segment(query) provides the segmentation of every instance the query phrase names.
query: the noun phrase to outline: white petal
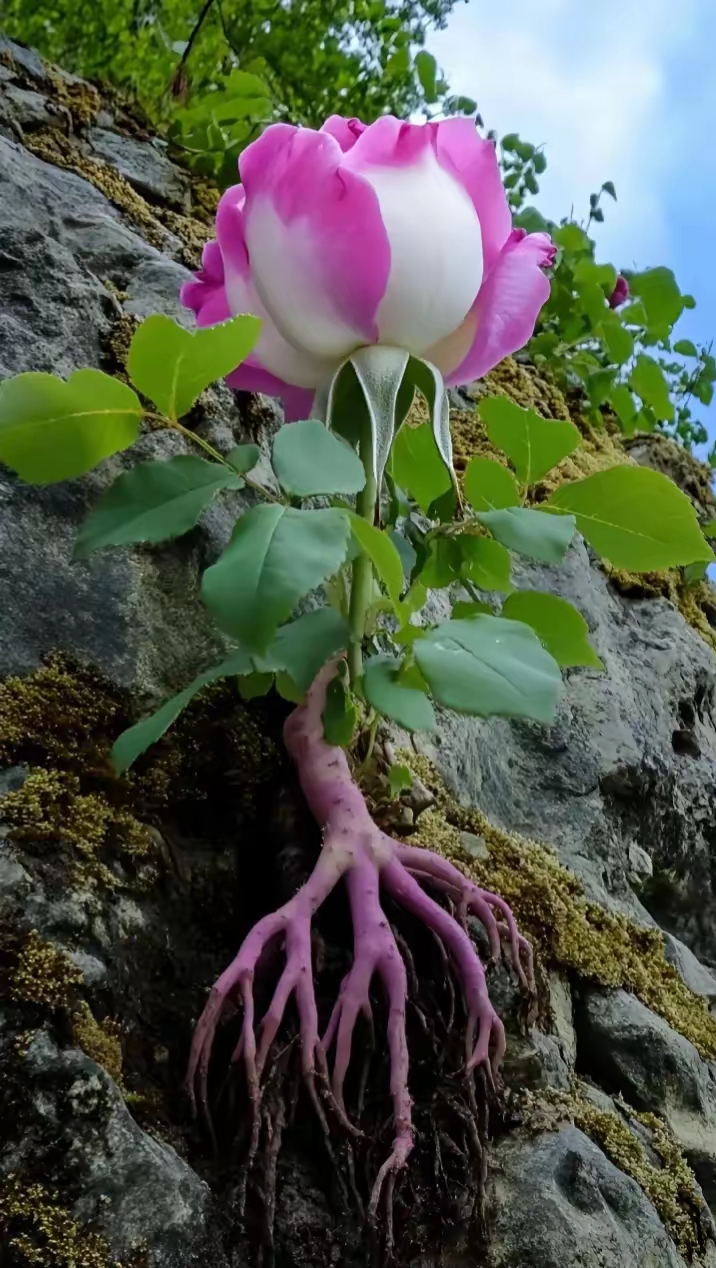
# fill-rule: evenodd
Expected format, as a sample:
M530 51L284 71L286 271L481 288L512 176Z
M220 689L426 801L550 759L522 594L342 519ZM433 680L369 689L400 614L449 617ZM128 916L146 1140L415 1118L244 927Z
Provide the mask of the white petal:
M376 166L361 169L361 174L375 189L391 249L391 268L387 287L377 315L380 342L406 348L418 356L453 332L463 323L477 296L483 277L482 237L478 217L470 196L454 177L440 166L431 148L426 148L417 163L404 166Z
M300 388L314 388L329 374L334 371L340 358L322 358L298 349L286 340L278 331L250 280L226 270L225 287L230 311L235 315L248 312L262 319L261 335L254 355L264 368L285 382Z
M305 348L315 356L341 361L365 341L360 332L347 326L337 314L316 267L316 248L315 231L309 221L294 220L288 225L284 224L269 199L263 198L252 207L246 221L246 236L254 285L285 339L298 348Z

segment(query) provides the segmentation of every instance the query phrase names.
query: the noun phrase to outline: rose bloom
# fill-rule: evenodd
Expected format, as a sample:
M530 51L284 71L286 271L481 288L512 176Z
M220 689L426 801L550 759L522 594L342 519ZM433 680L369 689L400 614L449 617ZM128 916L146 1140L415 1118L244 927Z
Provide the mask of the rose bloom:
M416 126L385 115L368 127L357 120L331 116L319 131L282 124L271 125L239 158L241 183L226 190L217 209L216 236L204 249L201 270L181 290L182 303L195 311L199 326L210 325L245 312L262 318L262 334L253 354L226 379L231 387L281 397L288 419L309 417L315 389L357 348L377 343L400 347L437 365L448 385L467 383L481 376L528 341L550 289L543 270L554 262L555 248L547 234L514 230L493 144L478 135L473 122L464 117Z

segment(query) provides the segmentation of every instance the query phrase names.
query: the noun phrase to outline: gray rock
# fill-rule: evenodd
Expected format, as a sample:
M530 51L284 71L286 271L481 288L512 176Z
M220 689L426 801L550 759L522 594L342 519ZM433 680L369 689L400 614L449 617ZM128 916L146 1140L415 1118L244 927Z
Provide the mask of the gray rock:
M577 1013L578 1059L579 1066L610 1091L620 1093L635 1109L659 1114L666 1120L691 1164L708 1201L712 1204L716 1201L716 1069L701 1058L695 1047L637 999L625 991L588 991Z
M710 1001L716 999L716 977L713 972L699 961L688 947L668 932L665 936L665 954L677 970L685 983L694 993L704 996Z
M161 150L158 142L140 140L117 132L106 127L94 127L89 130L88 137L92 150L121 174L142 194L187 212L190 207L190 182L187 174L176 167Z
M202 1240L210 1201L209 1189L171 1147L143 1132L130 1115L118 1089L103 1069L75 1048L60 1052L46 1034L40 1034L31 1044L25 1059L28 1071L41 1082L44 1093L34 1129L30 1124L23 1149L32 1149L48 1121L54 1126L56 1143L67 1150L65 1162L81 1186L81 1195L74 1204L74 1215L83 1222L91 1222L107 1236L116 1255L128 1255L143 1243L148 1246L152 1268L168 1268L178 1263L191 1262L191 1249Z
M564 1268L569 1265L591 1268L681 1268L684 1262L664 1229L654 1208L636 1183L616 1168L584 1134L572 1126L534 1140L516 1136L502 1141L496 1151L494 1230L490 1248L489 1268Z

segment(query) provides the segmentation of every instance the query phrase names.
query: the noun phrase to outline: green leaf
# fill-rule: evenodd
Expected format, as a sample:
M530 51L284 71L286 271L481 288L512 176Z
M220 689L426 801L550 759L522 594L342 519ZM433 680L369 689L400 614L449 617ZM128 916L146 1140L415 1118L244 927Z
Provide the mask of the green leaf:
M416 427L405 425L400 429L394 443L392 453L392 475L398 485L412 494L420 509L426 512L433 501L451 488L450 475L441 458L431 428L427 423Z
M477 511L493 510L518 505L520 501L520 493L514 476L505 466L493 459L474 457L469 462L465 473L464 482L465 495L473 508Z
M617 197L616 195L614 183L611 181L607 181L602 184L601 190L607 193L616 201Z
M255 466L259 460L261 452L259 446L253 443L249 443L234 447L226 457L226 461L240 474L245 474Z
M460 575L463 580L468 580L482 590L507 593L512 589L511 576L511 563L509 551L497 542L485 537L476 537L465 534L458 538L460 549Z
M702 531L705 537L716 538L716 519L711 519L702 526Z
M167 701L156 711L122 733L114 743L111 753L111 760L118 775L128 769L143 752L160 739L197 693L204 687L223 677L238 676L251 672L251 660L245 652L237 652L220 664L202 673L186 688Z
M368 703L384 716L389 718L408 731L436 730L436 722L431 703L422 691L402 685L396 677L402 663L397 659L384 655L371 658L365 663L362 684Z
M436 86L437 63L435 58L425 50L421 50L415 57L415 65L419 81L425 95L425 99L428 104L434 103L437 99Z
M578 253L591 251L591 245L587 234L576 223L567 223L554 231L553 238L557 245L562 247L565 251Z
M631 294L642 300L646 311L649 326L664 323L670 326L679 318L683 307L681 294L672 271L664 267L659 267L640 273L630 274L628 279Z
M579 530L595 549L615 566L635 572L657 570L701 560L713 561L714 557L699 528L694 509L688 497L665 475L651 469L625 465L598 472L584 479L560 486L551 496L548 505L573 514Z
M238 678L238 688L240 696L246 701L265 696L270 690L274 681L274 675L270 672L253 672Z
M376 573L384 584L393 603L398 603L404 582L403 567L400 556L389 534L372 525L356 514L350 513L351 530L356 541L363 552L370 558Z
M312 419L286 424L280 428L274 440L272 461L275 473L283 489L292 496L305 497L321 494L355 494L365 486L365 472L359 456L321 422Z
M684 580L689 585L695 585L707 579L707 563L700 561L687 565L684 569Z
M502 617L524 622L534 630L547 650L561 667L583 665L603 669L603 663L588 641L588 626L582 614L569 602L552 594L534 591L516 591L505 600L502 609Z
M549 224L538 210L532 206L525 206L514 219L515 226L525 229L527 233L542 232L549 231Z
M683 339L676 342L673 346L673 351L679 355L694 357L698 357L698 350L692 341L687 339Z
M626 435L631 435L635 429L637 413L631 391L626 385L621 384L612 388L608 399L622 426Z
M264 655L254 658L256 669L262 671L285 671L301 691L306 691L323 665L337 653L348 647L350 636L348 624L341 614L329 606L303 614L294 621L280 628Z
M409 384L423 396L428 407L433 435L438 452L443 462L451 484L456 487L456 478L454 470L449 402L442 375L436 367L430 362L411 356L407 364L403 386L404 388Z
M522 408L506 398L490 397L480 401L479 412L486 424L488 435L493 444L504 451L513 463L519 479L527 486L532 485L567 456L579 445L581 438L577 427L570 422L544 419L534 411Z
M258 341L262 322L257 317L242 315L209 327L188 331L166 316L155 314L147 318L136 331L130 346L127 363L128 372L133 383L168 419L177 420L188 412L202 391L217 380L223 378L243 362Z
M391 529L388 535L399 555L405 579L409 579L417 561L417 553L411 543L403 534Z
M632 356L634 349L634 339L630 332L623 325L618 316L613 314L611 319L602 320L601 335L604 343L614 364L620 365L626 363Z
M630 378L630 386L642 399L646 404L650 405L658 419L668 421L674 419L674 407L670 397L668 383L658 363L651 358L643 354L638 356L636 364Z
M388 772L388 785L390 793L393 797L397 797L402 792L411 788L413 784L413 777L408 767L403 765L392 765Z
M472 619L477 616L485 614L494 615L493 609L489 604L475 601L458 601L452 606L451 619L455 620L464 619Z
M323 733L326 743L332 746L345 747L349 745L353 736L357 719L357 709L355 704L340 678L334 678L328 686L326 701L323 713Z
M461 570L462 556L461 544L453 537L436 536L430 541L428 555L419 576L422 585L431 589L443 588L459 579Z
M526 556L547 563L560 563L564 557L575 530L576 522L573 516L556 516L544 511L527 508L509 508L491 512L479 513L478 518L502 545Z
M202 597L221 629L235 637L252 652L264 653L278 625L289 617L298 601L341 567L347 552L350 534L348 514L337 508L308 511L273 504L254 507L238 520L230 542L217 562L203 574Z
M460 712L487 717L493 715L525 717L548 723L552 721L562 684L559 667L529 626L521 622L485 615L470 620L448 621L432 630L414 645L415 657L435 699L446 707Z
M74 372L66 382L50 374L35 372L19 374L0 383L0 460L29 483L48 484L84 474L104 459L128 447L136 440L143 409L135 393L124 383L97 370L86 369Z
M243 484L239 477L220 465L199 457L183 455L170 460L143 463L121 475L103 495L84 523L77 538L74 550L75 558L85 558L95 550L111 545L122 545L135 542L157 542L183 534L195 525L202 511L219 489L240 490Z
M286 702L297 704L302 703L304 694L293 680L289 674L284 671L278 671L275 676L275 684L277 692Z

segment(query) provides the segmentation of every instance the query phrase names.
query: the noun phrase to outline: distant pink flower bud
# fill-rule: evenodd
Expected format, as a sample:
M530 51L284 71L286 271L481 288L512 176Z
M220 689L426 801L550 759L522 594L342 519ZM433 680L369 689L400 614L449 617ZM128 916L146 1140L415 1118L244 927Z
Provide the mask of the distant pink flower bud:
M624 304L629 297L630 292L628 284L625 278L619 274L614 289L610 296L608 301L610 308L614 309Z

